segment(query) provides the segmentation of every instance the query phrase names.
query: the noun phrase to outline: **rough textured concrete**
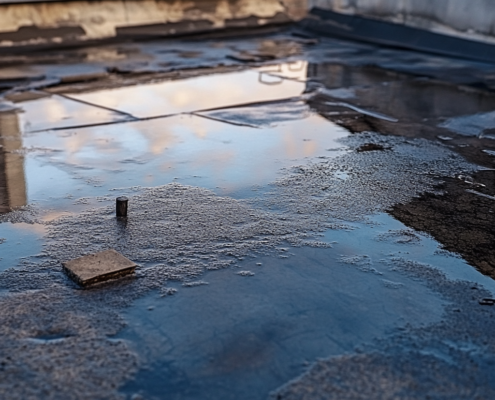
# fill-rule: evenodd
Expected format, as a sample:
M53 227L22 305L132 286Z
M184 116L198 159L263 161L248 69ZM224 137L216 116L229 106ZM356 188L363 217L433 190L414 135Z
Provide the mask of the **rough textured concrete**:
M53 283L48 290L39 290L3 296L0 302L0 335L2 339L0 345L0 398L8 400L33 398L40 399L122 399L115 389L136 371L138 359L125 342L111 339L124 325L123 320L111 309L106 306L104 301L98 301L94 293L90 296L74 295L73 291Z
M425 195L408 203L395 206L391 212L396 218L417 229L429 233L439 240L448 250L458 252L483 273L495 277L495 207L494 200L488 197L484 197L483 193L494 193L493 184L494 180L493 171L482 171L474 175L474 180L470 181L463 179L449 179L442 187L445 194L440 196L434 195ZM478 195L471 191L474 186ZM480 182L484 182L483 187Z
M19 147L3 154L24 156L28 205L0 216L1 257L0 296L1 373L0 392L3 398L136 398L152 386L157 390L145 398L163 398L165 384L171 399L213 398L217 387L232 398L239 392L253 400L248 373L263 381L262 395L301 374L304 361L308 373L274 393L281 398L481 398L493 398L493 306L479 304L492 295L495 283L472 268L492 258L490 220L493 182L493 126L489 126L495 86L493 66L333 40L297 37L299 30L260 38L162 41L2 58L2 93L5 107L26 108L16 115L24 132L37 104L50 102L42 130L17 136ZM263 85L277 94L287 79L301 87L295 99L280 98L275 102L239 106L208 113L215 121L196 115L130 121L101 119L100 106L86 104L93 127L51 130L63 117L81 117L79 105L67 110L41 90L49 87L60 96L197 76L257 68L267 60ZM144 266L135 275L82 290L67 278L59 262L112 246ZM115 196L129 195L133 209L125 224L115 218ZM268 384L258 366L264 363L273 379ZM241 184L243 190L232 190L225 182ZM247 172L239 167L248 153ZM438 240L422 233L411 228L424 229ZM259 183L268 168L270 179ZM385 214L387 210L410 227ZM317 357L335 356L314 364ZM461 236L466 225L471 235Z
M110 249L95 254L91 254L68 261L63 263L65 272L73 279L80 284L85 286L99 282L120 277L134 272L137 265L114 250Z

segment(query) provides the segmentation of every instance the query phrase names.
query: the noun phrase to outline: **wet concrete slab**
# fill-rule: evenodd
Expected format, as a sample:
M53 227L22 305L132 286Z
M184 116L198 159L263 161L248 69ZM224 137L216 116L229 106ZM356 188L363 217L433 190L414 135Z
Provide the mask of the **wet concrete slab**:
M5 360L0 368L10 378L0 385L0 394L6 398L77 398L76 392L92 398L238 398L344 398L358 394L367 398L424 397L433 391L461 398L492 398L493 308L478 302L495 294L490 254L494 160L490 116L495 106L490 88L492 66L329 39L309 43L289 35L205 41L152 42L68 51L75 64L85 64L70 76L71 64L56 52L24 58L23 63L39 64L5 97L25 112L0 113L0 302ZM111 247L142 265L134 276L82 291L64 275L61 262ZM53 84L37 98L20 89L35 83L40 69ZM115 196L129 195L129 218L124 222L115 220ZM87 80L83 74L107 72ZM383 376L390 385L375 386ZM176 113L186 113L166 118L154 117ZM187 66L197 69L170 72ZM142 120L127 120L129 113Z
M171 284L179 293L162 301L155 292L140 300L125 314L130 326L119 336L134 342L149 365L122 389L130 395L139 394L146 398L159 399L164 393L175 399L217 398L248 399L266 398L268 393L307 370L311 359L318 358L323 348L330 355L348 354L380 337L380 332L400 332L402 325L424 327L440 321L443 315L443 300L416 279L405 276L391 267L390 262L394 257L405 257L434 265L447 273L451 280L464 279L486 285L495 294L495 283L471 269L467 269L463 259L441 255L439 244L427 236L408 231L404 225L383 214L373 218L374 224L355 224L346 232L329 230L325 235L325 241L333 244L331 249L288 248L289 258L261 257L249 258L221 274L209 273L202 278L209 284L193 290ZM251 276L238 276L239 269L253 272Z
M136 267L136 264L119 253L111 249L94 254L89 254L82 257L67 261L63 265L65 271L71 278L82 286L86 286L100 282L118 278L133 273Z
M140 300L124 315L130 326L118 336L135 342L139 352L146 359L150 369L144 369L122 390L131 395L136 393L150 399L160 399L165 392L171 399L253 399L266 398L267 393L302 373L310 362L324 352L336 355L353 351L355 347L372 340L383 332L408 322L418 326L436 321L440 317L442 308L435 295L426 290L417 282L406 280L393 274L373 275L338 261L339 245L333 249L296 249L291 259L258 258L243 262L235 269L230 269L221 274L211 273L202 278L210 284L190 290L177 286L179 292L170 298L158 300L155 293ZM243 278L235 273L242 269L248 269L256 275ZM385 278L393 280L399 289L388 288L383 282ZM383 296L388 299L384 305Z

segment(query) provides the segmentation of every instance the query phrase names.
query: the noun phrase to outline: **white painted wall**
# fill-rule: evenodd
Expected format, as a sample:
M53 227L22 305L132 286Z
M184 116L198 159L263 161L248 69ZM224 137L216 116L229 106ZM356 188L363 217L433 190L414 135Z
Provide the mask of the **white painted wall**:
M486 42L495 43L495 0L309 0L309 8L317 7L347 14L351 14L403 24L445 34L467 38Z

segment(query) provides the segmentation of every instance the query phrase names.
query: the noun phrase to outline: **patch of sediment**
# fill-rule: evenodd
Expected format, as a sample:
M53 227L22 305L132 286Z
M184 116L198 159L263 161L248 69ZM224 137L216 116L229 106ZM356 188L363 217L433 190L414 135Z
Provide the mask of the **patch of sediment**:
M441 243L446 250L459 253L467 261L485 275L495 278L495 207L495 203L491 195L495 190L495 171L482 171L474 175L474 180L470 177L471 181L460 175L463 179L453 178L447 179L441 187L443 194L439 195L428 193L405 204L399 204L392 207L391 214L398 220L411 227L428 233Z
M117 392L118 387L136 371L138 366L138 357L130 350L125 342L111 339L125 324L116 311L103 307L89 297L82 298L66 288L55 287L41 291L31 291L3 296L0 302L0 376L0 398L5 399L25 399L32 398L55 399L94 399L98 398L113 399L121 398Z
M383 136L372 132L351 136L339 140L352 150L348 153L335 159L318 160L290 168L274 185L274 189L267 202L274 207L289 210L301 219L310 218L317 220L361 220L372 214L384 211L397 204L405 203L425 192L440 193L437 189L443 177L451 177L462 171L469 172L476 170L476 166L467 162L447 148L423 139L412 140L399 137ZM383 147L390 150L362 152L360 150L364 144Z

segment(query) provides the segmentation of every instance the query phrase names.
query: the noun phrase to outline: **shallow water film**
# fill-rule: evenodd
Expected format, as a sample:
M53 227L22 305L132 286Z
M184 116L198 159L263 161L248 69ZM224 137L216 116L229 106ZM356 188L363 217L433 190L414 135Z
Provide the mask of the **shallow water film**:
M0 399L425 399L495 399L495 338L495 113L495 66L331 39L304 37L293 27L247 37L151 41L10 56L0 60ZM63 262L113 248L138 266L133 273L83 288L64 273ZM127 217L115 217L115 200L122 195L128 199Z

